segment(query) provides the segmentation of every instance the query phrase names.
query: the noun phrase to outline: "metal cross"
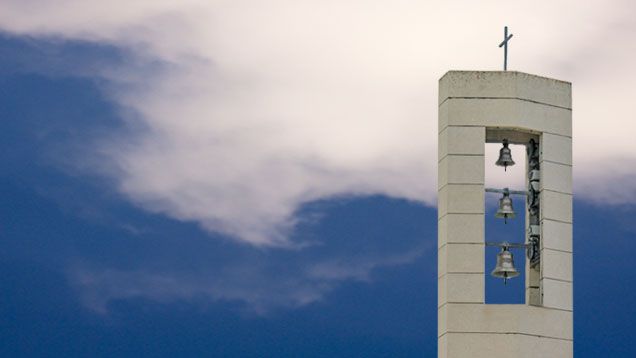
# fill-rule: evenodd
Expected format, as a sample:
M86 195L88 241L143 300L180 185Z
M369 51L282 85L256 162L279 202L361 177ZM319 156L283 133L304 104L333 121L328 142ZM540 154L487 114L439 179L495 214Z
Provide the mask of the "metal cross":
M499 45L500 49L503 45L504 49L504 71L508 70L507 69L507 49L508 41L513 37L513 33L508 36L508 28L509 27L505 26L504 31L504 39Z

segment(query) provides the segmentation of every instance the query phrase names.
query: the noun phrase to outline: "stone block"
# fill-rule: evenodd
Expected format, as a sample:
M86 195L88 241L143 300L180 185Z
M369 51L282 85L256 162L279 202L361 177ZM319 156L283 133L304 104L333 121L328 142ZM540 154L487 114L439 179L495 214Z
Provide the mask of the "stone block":
M573 339L573 334L572 330L573 318L572 312L525 305L501 304L494 305L472 304L460 304L446 303L445 310L446 328L448 332L500 333L505 334L513 333L542 336L561 339Z
M538 267L531 267L530 265L530 261L526 260L525 259L526 275L526 286L538 287L540 284L540 268Z
M568 136L557 135L548 133L543 133L541 137L541 154L540 161L548 161L563 164L572 165L572 138Z
M484 214L484 185L448 184L439 190L438 195L438 218L440 218L447 214Z
M484 244L447 244L438 249L438 278L448 273L479 273L484 274Z
M504 99L462 98L454 98L447 101L439 108L445 112L445 117L439 119L438 127L442 130L450 126L491 126L496 123L502 126L510 126L513 122L515 115L514 99Z
M439 104L443 103L449 98L465 97L472 98L517 98L558 107L571 108L571 84L567 82L515 71L448 71L439 81Z
M565 223L549 220L543 220L541 225L542 235L542 247L545 249L561 250L562 251L572 252L572 223Z
M517 357L526 358L548 357L553 358L573 358L573 341L571 340L554 339L546 337L530 336L521 335L517 338L519 346L519 351Z
M519 347L516 335L488 334L452 333L445 334L445 345L446 351L440 355L449 358L482 358L505 357L518 357L518 353Z
M543 161L541 164L541 185L543 189L569 194L572 194L572 167L569 165L553 163L554 162Z
M485 141L485 127L467 127L459 126L457 127L447 127L439 134L438 147L438 156L439 160L443 159L446 155L484 155Z
M572 281L573 276L572 273L572 253L547 249L543 249L541 252L542 277L567 281Z
M508 127L514 124L515 110L515 99L471 98L454 98L446 101L440 108L444 110L446 114L445 118L440 118L439 127L446 128L449 126L485 126L487 127L500 126Z
M438 277L438 309L446 303L447 303L448 299L448 293L447 295L448 287L448 281L447 276L450 274L445 274L443 275ZM438 319L439 317L439 312L438 314Z
M438 189L447 184L484 184L485 173L484 156L482 155L475 156L455 155L448 155L439 162L438 169Z
M443 105L438 108L438 134L442 132L448 125L448 118L449 114L448 110L448 106Z
M519 127L542 132L572 137L572 114L571 110L562 108L549 106L527 101L517 100L515 110L515 121Z
M536 133L542 132L556 134L563 136L571 136L572 131L571 120L571 111L566 109L558 108L512 98L495 98L479 99L456 98L447 100L441 107L445 111L445 116L439 119L440 130L454 126L483 126L492 128L513 129L519 129Z
M438 248L448 243L484 243L485 233L485 224L483 214L447 214L438 221Z
M526 288L526 302L530 305L540 306L541 302L540 291L538 287L530 287Z
M485 303L484 294L485 290L483 273L464 274L447 273L438 279L438 307L447 303Z
M438 162L446 156L448 155L448 134L447 127L445 127L438 135Z
M448 273L448 245L444 245L438 248L438 271L437 273L438 279Z
M542 190L541 195L541 220L547 219L569 223L572 223L572 195L546 190Z
M541 306L540 278L540 267L532 267L529 261L525 259L525 266L526 270L525 279L525 285L526 289L525 294L525 301L527 305Z
M494 98L507 97L514 98L516 95L516 78L510 75L514 72L494 71L448 71L439 81L439 105L449 98L465 97L472 98L479 97Z
M448 320L447 313L447 309L446 305L443 305L438 307L438 338L444 336L448 331L447 326Z
M572 282L561 281L547 278L542 278L542 295L543 297L542 301L544 307L553 308L564 310L572 310L573 306L572 287Z
M443 336L438 338L438 358L448 358L448 351L447 336Z
M437 357L454 358L513 358L528 358L547 357L554 358L558 357L568 358L572 357L572 341L535 336L529 336L517 334L481 334L459 333L448 333L442 337L438 341L443 339L444 343L439 352Z
M517 97L525 100L547 104L553 106L562 107L568 109L572 109L571 88L571 83L564 81L529 74L520 72L516 72L517 82Z

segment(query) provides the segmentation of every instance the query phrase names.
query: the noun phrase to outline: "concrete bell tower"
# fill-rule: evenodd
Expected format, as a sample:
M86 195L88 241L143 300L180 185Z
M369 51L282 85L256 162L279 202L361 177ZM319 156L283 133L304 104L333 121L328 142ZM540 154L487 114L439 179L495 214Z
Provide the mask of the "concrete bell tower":
M494 358L539 357L560 358L573 357L572 238L572 158L571 83L513 71L450 71L439 80L438 208L438 358ZM527 188L533 195L526 205L526 244L535 242L533 259L526 258L526 304L485 304L485 276L495 266L494 262L484 262L486 241L484 215L485 208L484 155L485 143L502 143L503 138L514 144L525 144L535 156L524 163L516 163L526 166ZM521 265L521 256L517 255L517 265ZM521 242L525 233L519 233Z

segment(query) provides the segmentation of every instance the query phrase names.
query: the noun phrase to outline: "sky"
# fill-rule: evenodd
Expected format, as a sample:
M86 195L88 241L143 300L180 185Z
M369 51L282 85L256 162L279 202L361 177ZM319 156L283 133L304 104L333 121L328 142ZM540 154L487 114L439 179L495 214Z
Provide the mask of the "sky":
M508 69L570 81L573 87L574 197L574 264L575 356L580 357L631 357L636 306L633 296L636 198L636 145L633 106L636 54L636 6L630 1L503 2L349 1L82 1L0 0L0 243L0 355L10 357L175 357L298 357L431 357L436 355L437 80L448 70L502 70L503 26L514 34L509 46ZM506 284L486 278L486 302L523 303L522 279ZM505 176L492 164L486 170L487 186L521 186L523 168L515 165ZM489 215L486 222L487 240L501 240L523 230L520 218L504 227ZM495 162L498 147L489 145L486 162ZM486 250L486 265L494 264L496 251ZM488 196L488 211L498 198Z

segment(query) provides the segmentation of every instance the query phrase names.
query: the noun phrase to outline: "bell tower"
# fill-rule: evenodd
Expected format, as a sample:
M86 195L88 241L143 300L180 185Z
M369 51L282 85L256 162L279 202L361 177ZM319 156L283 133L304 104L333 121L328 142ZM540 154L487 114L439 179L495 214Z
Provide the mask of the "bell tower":
M439 80L438 161L438 358L544 357L561 358L573 357L572 241L572 154L571 83L514 71L450 71ZM485 197L485 191L502 193L498 216L507 219L513 214L507 206L510 194L526 196L526 231L519 233L518 243L491 243L485 236L485 213ZM526 163L519 161L515 165L526 165L526 188L485 188L484 143L499 143L503 145L498 165L513 165L505 151L510 143L525 145L528 154ZM485 275L489 274L506 279L514 277L516 272L510 256L505 253L509 247L524 247L527 255L514 257L519 266L525 261L525 282L526 292L524 304L485 304ZM498 263L485 262L485 245L501 246Z

